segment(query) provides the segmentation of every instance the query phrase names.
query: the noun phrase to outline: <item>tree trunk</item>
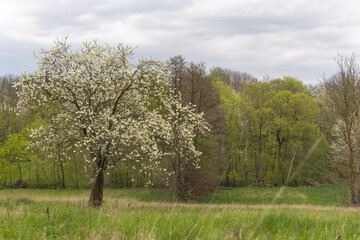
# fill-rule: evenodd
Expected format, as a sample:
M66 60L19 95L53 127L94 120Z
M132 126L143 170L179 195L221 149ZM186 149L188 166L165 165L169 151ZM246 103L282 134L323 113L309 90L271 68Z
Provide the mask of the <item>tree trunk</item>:
M56 187L56 168L55 170L56 163L54 159L53 166L53 185L55 189Z
M185 166L182 166L180 149L176 148L176 154L175 173L175 192L177 196L178 200L182 201L186 201L187 200L186 191L184 180L184 176Z
M228 187L230 186L229 181L229 177L231 169L231 152L232 151L228 150L228 159L227 164L226 175L226 179L225 186Z
M39 166L38 168L38 161L36 164L36 184L38 188L39 186L39 168L38 170Z
M126 178L125 179L126 183L125 181L126 187L126 188L130 188L129 180L128 179L128 174L129 176L128 171L128 167L126 170Z
M262 117L260 120L259 132L258 145L258 176L257 182L260 183L262 182L262 176L261 172L262 164L262 123Z
M279 166L279 174L281 178L281 184L284 185L284 176L282 166L282 160L281 149L283 141L279 141L278 144L278 148L279 164L278 168Z
M22 174L21 170L20 161L17 161L18 165L19 175L19 179L21 183L22 181Z
M350 180L351 200L351 204L354 206L360 206L360 180L359 165L359 161L357 158L356 153L355 157L355 161L353 169L354 169L351 173Z
M3 187L6 187L6 183L7 175L5 172L5 175L3 183ZM3 168L3 164L2 162L2 166Z
M359 208L360 204L360 174L358 168L355 173L355 190L356 206L358 206ZM357 163L356 165L358 165Z
M61 173L62 183L62 187L64 190L66 186L65 185L65 179L64 168L63 163L60 159L60 167Z
M187 194L187 190L185 185L184 176L183 177L184 172L180 170L176 177L177 177L176 182L176 192L178 200L183 201L187 201L188 199Z
M356 177L354 173L352 171L350 178L350 183L351 199L351 205L354 206L358 206L360 205L359 198L359 191L358 187L356 183Z
M103 169L99 169L99 173L96 176L92 184L91 188L91 192L88 204L89 207L100 207L102 204L103 196L104 178L104 171Z
M247 147L247 145L244 150L245 152L245 156L244 171L244 176L246 184L248 184L248 172L249 172L247 163L248 163Z
M75 177L76 183L75 187L78 188L79 188L78 172L77 168L76 159L75 155L74 154L74 163Z

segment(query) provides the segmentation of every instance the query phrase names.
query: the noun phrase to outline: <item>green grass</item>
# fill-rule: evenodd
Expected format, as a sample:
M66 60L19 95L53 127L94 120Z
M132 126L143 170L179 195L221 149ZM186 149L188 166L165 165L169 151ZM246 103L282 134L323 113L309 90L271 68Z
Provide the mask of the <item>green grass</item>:
M275 196L279 191L280 188L261 188L257 187L235 188L231 190L219 190L214 194L207 197L202 201L209 203L230 203L253 204L306 204L326 206L348 206L350 203L348 186L341 184L335 185L324 185L317 188L297 187L288 187L284 188L282 194L275 200Z
M305 204L327 206L347 206L350 204L349 197L349 187L343 184L334 184L330 185L324 185L317 188L297 187L289 187L283 188L282 193L278 198L274 200L276 194L279 192L280 188L270 188L252 187L234 188L231 190L219 190L215 193L196 201L197 203L250 204ZM150 202L176 202L175 198L169 193L167 189L105 189L104 194L104 200L111 199L133 199L137 201ZM20 197L23 196L27 197L30 196L40 200L45 200L50 196L58 199L64 201L75 198L77 199L81 198L85 203L88 199L89 195L89 190L83 189L59 189L55 190L51 189L11 189L0 191L0 193L9 197L14 196Z
M173 202L172 196L162 189L106 189L104 206L99 209L86 208L89 190L0 190L0 239L339 239L360 239L360 210L352 208L340 207L347 204L342 202L344 191L341 185L329 185L318 188L285 188L275 202L273 199L281 188L247 188L233 189L229 191L222 190L202 200L209 203L180 204ZM315 205L323 205L328 207L320 207ZM298 194L303 194L306 198Z

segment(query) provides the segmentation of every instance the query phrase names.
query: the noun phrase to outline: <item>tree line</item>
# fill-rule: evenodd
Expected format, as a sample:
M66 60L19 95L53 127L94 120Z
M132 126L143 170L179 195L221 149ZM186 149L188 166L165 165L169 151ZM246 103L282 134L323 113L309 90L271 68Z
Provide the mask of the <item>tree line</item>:
M182 201L202 196L221 187L258 186L294 186L333 182L341 177L349 180L352 194L351 203L357 206L360 202L359 115L360 94L358 65L354 56L338 58L339 71L315 87L305 85L297 78L289 76L275 79L257 80L252 74L216 67L207 71L204 63L189 62L180 55L172 57L166 62L144 59L134 62L134 49L121 44L117 46L103 45L93 42L85 42L80 51L73 51L66 40L56 42L52 49L41 49L37 71L21 77L9 75L0 78L0 164L0 179L3 187L72 188L91 187L90 206L100 206L103 198L103 187L167 187Z

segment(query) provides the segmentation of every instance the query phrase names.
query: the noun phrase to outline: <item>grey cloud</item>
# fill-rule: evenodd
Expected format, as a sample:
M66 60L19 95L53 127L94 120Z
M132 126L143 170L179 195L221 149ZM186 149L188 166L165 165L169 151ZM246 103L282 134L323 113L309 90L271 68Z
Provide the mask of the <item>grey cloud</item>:
M43 2L46 4L46 8L30 13L35 17L36 24L40 26L40 31L47 31L62 27L71 27L78 31L78 30L97 29L103 22L110 22L118 20L123 20L134 14L150 14L158 12L168 12L178 11L187 4L187 1L172 1L159 0L155 1L129 1L125 3L123 1L105 2L105 4L100 1L81 1L69 2L65 4L51 1ZM82 21L78 18L85 14L90 14L96 17L92 20Z
M271 32L279 32L286 31L294 29L309 29L314 28L314 23L317 21L308 19L305 20L301 17L291 17L287 16L273 17L266 16L254 17L236 16L238 17L220 18L214 18L208 19L206 18L198 20L197 21L199 24L213 30L218 30L213 32L213 34L224 34L228 35L239 34L255 34Z
M26 69L28 72L32 72L35 69L36 65L34 54L34 45L21 41L13 41L8 39L2 38L0 46L0 76L6 74L10 74L21 75Z
M56 37L70 36L69 42L76 47L82 41L95 38L116 43L120 41L133 44L140 44L136 54L164 60L180 53L190 61L205 61L208 67L221 66L251 73L259 78L267 74L276 77L287 75L294 75L309 82L317 80L324 71L330 73L336 69L333 60L337 53L351 53L360 49L360 16L357 12L357 4L347 0L340 2L333 0L325 1L283 1L279 0L259 1L226 1L220 2L213 0L203 1L197 0L175 1L166 0L100 1L91 0L65 1L56 1L34 0L38 4L25 12L33 20L29 33L34 35L21 40L21 30L15 26L7 27L8 36L0 36L0 74L9 73L20 74L25 67L35 69L35 59L32 55L32 51L38 51L40 47L49 47Z

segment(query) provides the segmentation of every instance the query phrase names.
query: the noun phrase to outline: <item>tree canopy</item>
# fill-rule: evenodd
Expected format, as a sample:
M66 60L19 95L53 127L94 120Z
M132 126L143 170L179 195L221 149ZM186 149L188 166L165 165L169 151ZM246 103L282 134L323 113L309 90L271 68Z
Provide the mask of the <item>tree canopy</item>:
M96 42L84 42L80 51L72 51L67 41L57 41L50 50L42 49L38 64L39 68L35 73L23 76L15 85L19 89L20 107L29 108L39 105L53 110L49 113L49 127L36 129L32 135L41 142L72 142L75 151L83 154L87 169L93 180L89 205L100 206L102 201L105 170L114 166L117 162L131 160L139 162L143 171L150 171L158 167L162 156L172 153L162 151L158 144L162 142L169 143L176 135L181 134L183 140L187 145L187 153L196 158L200 154L193 145L194 131L201 131L207 127L201 115L194 112L191 106L183 107L178 99L173 97L169 84L169 74L162 62L154 60L140 59L135 65L132 61L134 57L134 50L127 46L120 44L116 46L101 45ZM179 119L179 111L173 111L180 108L182 118L188 119L185 124L175 124L179 129L173 130L174 123Z

